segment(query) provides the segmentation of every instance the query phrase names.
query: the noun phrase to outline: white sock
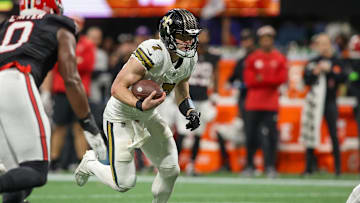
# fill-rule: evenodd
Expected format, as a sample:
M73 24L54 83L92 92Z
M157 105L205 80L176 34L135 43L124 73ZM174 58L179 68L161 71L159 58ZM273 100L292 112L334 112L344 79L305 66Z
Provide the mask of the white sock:
M117 190L118 190L118 188L114 182L111 170L110 165L105 165L101 163L98 161L89 161L87 164L87 166L88 170L94 174L101 182L111 187L112 189Z

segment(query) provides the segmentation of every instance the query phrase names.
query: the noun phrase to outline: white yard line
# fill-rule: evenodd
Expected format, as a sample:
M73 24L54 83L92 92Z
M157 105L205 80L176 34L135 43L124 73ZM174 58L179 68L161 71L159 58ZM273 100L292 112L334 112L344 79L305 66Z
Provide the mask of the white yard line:
M226 194L216 193L210 194L205 192L203 193L179 193L175 192L172 196L174 198L202 198L200 199L207 198L205 199L212 198L225 198L223 197L240 198L248 197L255 198L277 198L279 199L284 198L288 199L289 197L304 198L308 199L311 198L315 198L324 197L324 193L312 192L314 193L302 192L275 192L277 193L272 192L268 192L264 193L260 192L244 193L230 194L232 195ZM33 199L82 199L86 198L97 199L121 199L125 197L132 199L142 199L147 197L151 198L151 194L126 194L126 195L119 193L112 194L100 194L78 195L71 194L55 195L44 195L34 194L30 197ZM332 197L345 197L349 194L340 193L330 193L325 196Z
M339 187L353 187L360 184L360 180L333 180L311 179L257 179L259 178L254 179L231 177L179 177L176 183L195 184L220 184L243 185L282 185L287 186L285 185L294 186L316 186ZM63 182L74 181L73 175L69 174L49 174L48 181L56 181ZM150 183L152 182L155 176L138 176L137 182ZM98 181L96 178L92 177L88 181Z

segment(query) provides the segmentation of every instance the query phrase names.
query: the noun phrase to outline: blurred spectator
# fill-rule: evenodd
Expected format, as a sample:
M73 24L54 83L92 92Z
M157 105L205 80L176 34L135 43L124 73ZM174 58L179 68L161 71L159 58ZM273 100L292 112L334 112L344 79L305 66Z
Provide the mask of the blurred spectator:
M102 30L98 27L90 27L87 32L88 39L93 42L97 48L95 54L95 62L94 69L92 75L92 79L90 99L91 108L93 112L97 124L102 130L102 113L105 107L108 98L109 98L111 82L111 75L108 71L108 55L100 46L102 43Z
M133 36L130 34L121 34L118 36L118 40L120 43L115 49L113 53L111 55L109 60L109 64L110 72L112 75L112 81L114 80L120 70L130 57L132 53L136 48L137 46L135 45Z
M243 74L245 65L245 61L250 54L256 49L256 40L255 36L250 29L245 29L240 33L241 37L241 42L240 46L245 50L245 55L237 61L234 71L232 75L229 80L233 85L234 86L239 89L240 92L238 100L239 113L238 115L244 120L244 124L246 127L245 116L245 105L246 91L247 93L246 87L244 81Z
M309 61L305 68L304 77L305 84L310 86L311 88L307 95L302 115L302 131L301 135L306 147L306 168L304 172L304 176L313 173L314 148L320 143L320 135L321 121L324 114L328 128L332 143L334 159L335 159L335 174L340 176L340 159L339 144L337 136L337 122L338 114L336 102L336 95L339 84L345 82L346 76L343 71L341 61L336 57L334 48L332 46L330 38L327 34L318 34L315 39L315 48L318 52L319 56Z
M142 25L138 27L137 28L135 32L134 42L136 45L137 46L144 41L148 39L150 39L152 34L150 32L149 28L146 26Z
M200 119L201 124L199 128L195 130L191 133L188 129L185 128L187 121L179 112L176 124L177 130L177 142L178 152L181 153L182 147L183 139L190 134L194 134L194 142L192 146L192 152L190 160L186 167L186 173L189 175L196 175L194 168L200 145L201 135L204 133L207 123L211 121L215 118L217 113L216 109L212 103L209 99L208 88L215 85L215 91L216 89L216 82L215 73L217 66L220 57L209 53L208 48L208 44L210 40L209 31L204 29L199 36L199 40L198 55L199 58L196 67L189 80L189 87L190 95L193 101L195 106L202 112ZM225 142L223 138L218 134L218 143L219 141L223 160L224 163L227 164L227 155L225 147Z
M106 36L103 41L102 45L102 49L106 52L109 57L114 50L116 46L116 43L115 43L113 38L112 37Z
M59 160L65 141L65 139L69 126L72 130L77 159L80 160L86 151L88 146L81 127L77 121L76 117L65 94L64 82L58 71L58 67L56 67L53 72L53 76L52 89L54 101L54 112L53 116L54 128L51 143L51 159L50 170L56 170L59 166ZM91 78L95 63L95 55L96 47L94 42L90 40L89 36L80 36L76 49L77 60L78 66L78 70L87 94L89 96L90 92ZM82 28L82 24L77 24L80 32Z
M341 33L335 37L334 43L336 55L337 55L342 58L348 58L348 42L349 40L346 34L342 33Z
M263 148L265 171L268 177L273 178L277 175L275 167L278 137L277 120L279 101L279 86L287 80L287 76L286 57L274 48L274 38L276 33L273 27L267 25L259 28L257 32L259 39L259 44L260 48L256 50L247 57L245 64L244 77L246 86L248 89L245 102L246 116L246 120L247 124L246 128L247 162L247 166L243 174L249 176L254 174L254 165L253 158L257 148L259 140L258 138L260 126L262 123L266 128L266 132L260 133L265 136L261 139Z
M302 25L298 25L292 22L288 21L282 24L279 29L278 32L277 40L279 44L283 46L287 46L290 42L294 42L294 41L301 44L305 43L303 42L306 38L306 30L304 26Z

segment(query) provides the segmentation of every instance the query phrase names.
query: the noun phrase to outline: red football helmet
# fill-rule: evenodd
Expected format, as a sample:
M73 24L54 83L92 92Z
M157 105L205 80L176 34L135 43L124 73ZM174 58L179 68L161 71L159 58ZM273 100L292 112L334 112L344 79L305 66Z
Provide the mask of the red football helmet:
M26 11L29 10L41 10L46 12L47 13L52 13L60 15L63 13L63 7L61 1L62 0L20 0L20 12Z

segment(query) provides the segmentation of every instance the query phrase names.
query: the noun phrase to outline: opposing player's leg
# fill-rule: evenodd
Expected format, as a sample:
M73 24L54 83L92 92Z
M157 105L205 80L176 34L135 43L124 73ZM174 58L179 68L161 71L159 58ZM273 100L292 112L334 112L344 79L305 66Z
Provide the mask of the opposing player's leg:
M132 127L129 122L119 123L113 123L105 121L104 125L104 129L106 133L108 141L109 151L109 159L110 165L105 165L98 161L94 152L95 151L90 150L85 154L83 159L78 167L75 172L76 181L79 186L83 186L91 175L94 175L101 180L100 181L109 186L113 189L120 192L125 192L134 187L136 182L136 170L134 161L133 156L133 152L127 148L128 144L131 143L131 135L134 133Z
M166 203L171 195L176 180L180 172L180 169L178 163L178 157L176 145L174 140L170 129L163 120L158 114L154 114L154 116L145 123L145 124L151 135L151 137L141 148L144 153L151 161L158 170L158 172L152 185L153 203Z
M41 102L40 96L33 80L31 76L21 73L15 69L11 69L0 72L0 94L8 96L1 99L0 110L2 112L0 116L0 158L8 171L0 177L0 193L8 192L12 193L17 197L21 199L30 194L31 188L41 186L45 184L47 180L49 152L50 134L50 125ZM28 191L27 194L21 197L15 192Z
M347 203L360 203L360 184L358 185L353 189L351 194L349 196L346 202Z
M29 196L32 191L32 189L27 189L25 190L24 190L16 192L4 193L2 197L3 201L3 203L22 203L29 202L24 200L25 199Z

